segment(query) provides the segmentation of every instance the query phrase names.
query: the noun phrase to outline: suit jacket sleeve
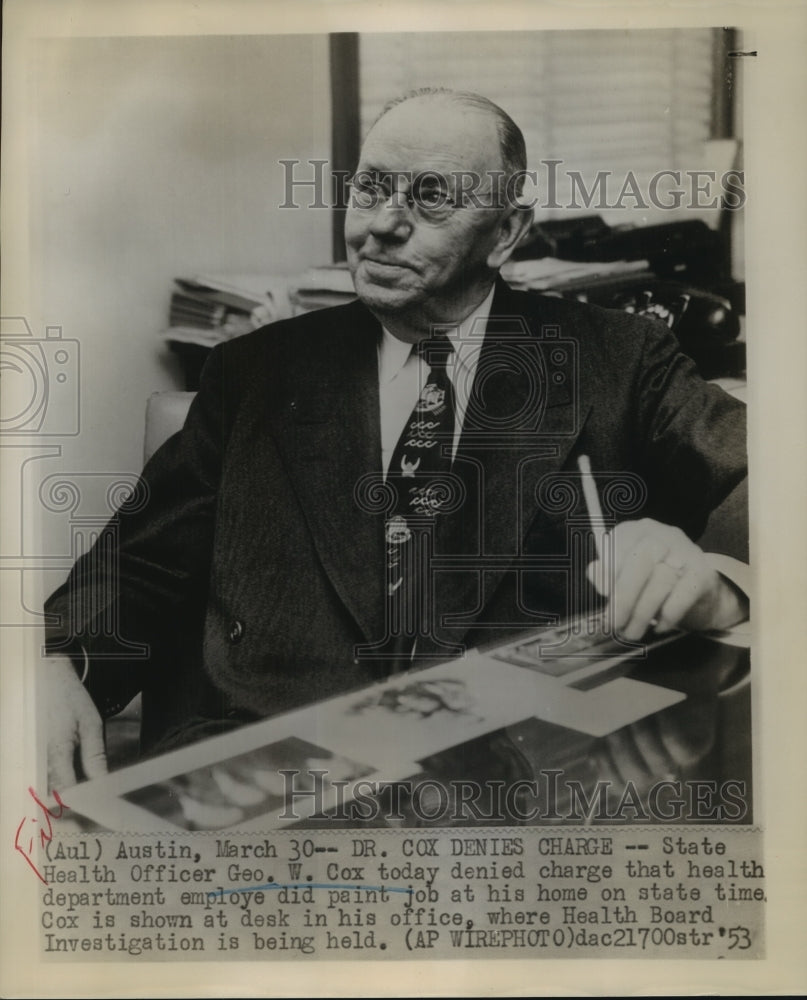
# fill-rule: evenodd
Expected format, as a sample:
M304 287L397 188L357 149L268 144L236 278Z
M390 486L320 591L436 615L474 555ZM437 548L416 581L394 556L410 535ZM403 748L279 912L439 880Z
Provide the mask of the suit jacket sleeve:
M664 522L678 524L705 549L748 561L747 473L746 406L714 385L702 381L693 361L681 353L674 336L654 322L646 337L637 379L636 418L640 431L640 465L646 472L648 481L655 484L653 515Z
M45 609L51 623L46 628L46 644L50 652L84 650L89 658L88 688L103 716L118 712L141 687L147 671L163 668L164 655L159 661L151 657L152 649L164 651L193 635L201 635L210 564L224 431L221 356L217 348L209 359L183 429L162 446L145 466L135 492L108 524L91 550L79 558L65 583L46 602Z

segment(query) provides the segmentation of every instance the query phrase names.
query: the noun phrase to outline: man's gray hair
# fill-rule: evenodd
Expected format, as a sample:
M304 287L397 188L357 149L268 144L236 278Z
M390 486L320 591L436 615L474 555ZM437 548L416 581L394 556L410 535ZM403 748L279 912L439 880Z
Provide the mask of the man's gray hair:
M422 87L410 91L388 102L383 108L373 123L374 126L388 112L396 106L416 98L433 96L446 98L464 106L489 114L494 118L499 138L500 152L506 182L516 174L520 177L514 194L519 195L524 183L524 175L527 165L526 145L522 131L509 115L498 105L484 96L468 91L460 91L442 87Z

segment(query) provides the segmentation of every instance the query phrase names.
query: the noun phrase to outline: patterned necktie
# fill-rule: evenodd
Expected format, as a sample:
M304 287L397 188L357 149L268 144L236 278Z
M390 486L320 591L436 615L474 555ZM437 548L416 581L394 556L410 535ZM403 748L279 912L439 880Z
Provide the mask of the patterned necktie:
M394 494L394 504L386 523L386 537L389 650L383 655L396 661L393 670L408 667L416 637L424 631L430 607L430 588L428 554L433 520L448 497L446 478L451 469L455 422L455 403L453 386L445 368L454 349L444 336L420 342L412 350L430 370L418 400L393 451L386 480Z

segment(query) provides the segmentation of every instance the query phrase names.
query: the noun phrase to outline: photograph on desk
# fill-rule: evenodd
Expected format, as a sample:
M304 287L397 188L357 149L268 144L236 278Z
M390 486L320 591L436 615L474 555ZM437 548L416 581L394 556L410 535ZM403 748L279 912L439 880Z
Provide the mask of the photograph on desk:
M349 781L372 774L372 770L294 737L289 737L272 744L262 745L256 750L225 759L210 767L195 769L126 793L126 799L165 820L188 830L205 830L235 827L254 817L280 813L282 806L291 806L290 793L313 791L316 778L321 774L330 780ZM292 784L287 778L293 771L298 780Z
M29 542L20 551L18 627L35 647L37 793L67 810L60 829L103 845L166 836L216 866L228 843L311 844L310 866L286 882L286 858L254 885L286 890L305 879L362 890L391 884L368 862L366 879L330 875L328 851L387 849L437 838L446 856L511 836L537 852L546 838L610 838L641 830L637 847L660 859L665 836L722 836L748 853L761 845L761 786L752 699L747 430L745 205L743 31L694 20L690 27L292 32L42 37L32 45L31 240L37 251L36 301L3 321L22 391L23 362L48 374L47 391L2 421L33 453L4 449L4 472L20 480L18 519ZM442 878L442 902L478 876ZM579 891L576 875L559 877L558 891ZM35 867L36 839L16 850ZM693 943L676 941L676 958L695 955ZM617 865L616 893L634 890ZM239 891L217 873L221 893Z

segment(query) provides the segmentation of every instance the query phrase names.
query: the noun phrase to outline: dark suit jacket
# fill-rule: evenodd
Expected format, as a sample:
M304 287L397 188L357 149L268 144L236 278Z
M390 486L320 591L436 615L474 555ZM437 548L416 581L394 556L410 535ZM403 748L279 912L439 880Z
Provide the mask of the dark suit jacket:
M384 511L368 477L381 470L377 362L378 323L360 302L287 320L222 345L212 353L184 429L157 452L144 471L140 491L118 514L92 553L80 559L67 582L49 599L52 649L81 640L91 657L90 690L103 713L116 712L141 685L144 691L144 745L197 719L268 715L369 682L385 668L356 654L356 647L381 639L385 628ZM732 530L721 532L728 553L744 558L745 407L702 380L661 324L560 299L516 293L499 282L454 468L468 497L456 513L438 516L434 532L433 626L417 646L421 653L440 652L441 643L475 645L578 609L587 554L581 547L586 522L575 457L586 452L597 472L606 515L658 518L700 539L716 509L731 515Z

